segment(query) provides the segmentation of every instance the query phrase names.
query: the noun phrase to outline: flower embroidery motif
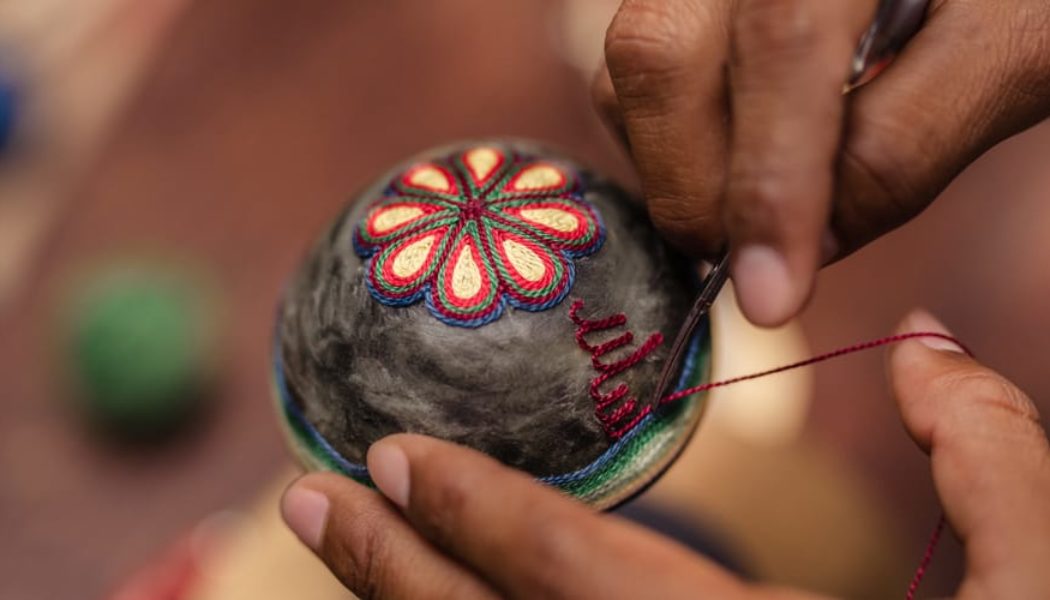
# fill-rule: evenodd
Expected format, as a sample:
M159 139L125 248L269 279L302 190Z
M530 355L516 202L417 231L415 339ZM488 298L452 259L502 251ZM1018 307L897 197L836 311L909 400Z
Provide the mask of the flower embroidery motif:
M415 165L396 177L354 230L354 250L366 260L366 285L374 298L385 305L406 306L425 298L426 307L436 318L450 325L476 328L501 316L505 304L528 311L542 311L559 303L572 287L575 275L574 259L598 251L604 240L604 228L596 209L582 198L582 185L574 172L554 162L509 152L492 147L475 147L436 161Z

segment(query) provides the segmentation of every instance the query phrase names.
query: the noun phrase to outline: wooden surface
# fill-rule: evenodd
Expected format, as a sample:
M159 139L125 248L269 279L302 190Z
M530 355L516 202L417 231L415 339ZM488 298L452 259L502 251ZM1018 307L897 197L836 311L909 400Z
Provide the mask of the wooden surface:
M267 353L275 298L305 247L351 191L400 157L448 139L495 134L525 135L556 143L621 177L630 175L591 114L585 83L557 55L553 3L454 0L442 3L231 0L194 3L69 206L30 279L0 322L0 374L5 382L0 423L0 598L94 598L209 512L247 501L278 472L286 456L270 406ZM908 307L921 303L939 312L984 359L1013 377L1048 407L1050 384L1041 358L1050 352L1050 267L1047 241L1050 131L1045 127L1003 147L968 173L940 204L914 224L827 272L804 320L814 350L885 334ZM123 254L164 257L205 265L220 284L228 308L218 401L211 419L200 431L158 451L131 453L101 445L63 408L64 392L54 359L54 315L66 276L87 261ZM936 512L923 458L904 435L882 379L879 357L870 354L819 367L808 436L853 472L907 542L897 551L917 555ZM938 557L932 576L950 582L959 566ZM817 512L780 518L824 527ZM718 494L718 482L708 482L701 493ZM927 591L948 591L943 581Z

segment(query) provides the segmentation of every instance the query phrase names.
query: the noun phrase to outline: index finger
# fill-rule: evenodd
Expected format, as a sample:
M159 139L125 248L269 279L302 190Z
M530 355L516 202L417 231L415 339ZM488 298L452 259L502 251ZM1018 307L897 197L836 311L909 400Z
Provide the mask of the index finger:
M605 58L608 74L601 70L594 95L604 116L626 140L638 171L651 219L663 236L689 254L714 254L724 242L719 213L725 176L726 134L725 78L726 26L730 0L624 0L608 29L605 41Z
M368 467L377 486L404 510L406 517L432 542L473 568L505 594L522 597L607 598L630 597L692 598L701 590L715 597L733 598L741 592L743 586L732 575L690 553L686 549L617 518L598 515L581 504L473 450L421 436L400 434L383 439L369 450Z

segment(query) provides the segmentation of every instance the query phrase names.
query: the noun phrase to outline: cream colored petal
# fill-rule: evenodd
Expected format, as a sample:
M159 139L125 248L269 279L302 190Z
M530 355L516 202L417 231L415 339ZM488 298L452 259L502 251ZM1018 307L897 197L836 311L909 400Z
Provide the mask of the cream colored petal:
M470 246L463 246L457 257L453 268L451 285L453 294L457 297L465 300L472 298L478 294L482 285L482 278L480 270Z
M515 178L512 189L516 191L526 191L549 188L559 186L563 184L565 180L565 176L559 169L547 164L538 164L526 168Z
M424 266L436 241L436 235L430 235L412 242L403 248L395 255L391 267L394 274L401 278L408 279L416 276Z
M505 239L502 244L505 255L515 270L526 280L532 282L540 281L546 272L546 266L540 257L532 249L525 245L510 239Z
M474 148L467 152L465 156L465 162L472 172L476 180L480 182L486 180L496 168L500 161L500 155L495 149L484 147L482 148Z
M379 209L372 221L372 228L379 233L383 233L394 230L404 224L423 216L425 213L421 208L412 206L397 205Z
M415 168L409 175L408 182L412 185L435 191L444 192L449 192L453 188L452 183L446 174L441 170L433 166L427 165Z
M563 209L549 208L536 208L532 209L526 208L519 211L519 215L525 220L540 224L560 232L567 233L578 230L580 224L577 216L570 212Z

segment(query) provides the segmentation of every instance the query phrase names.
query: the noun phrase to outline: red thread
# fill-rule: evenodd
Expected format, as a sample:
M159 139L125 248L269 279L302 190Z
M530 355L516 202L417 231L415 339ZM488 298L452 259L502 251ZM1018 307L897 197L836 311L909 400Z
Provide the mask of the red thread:
M569 310L570 317L577 326L575 338L579 346L592 354L592 364L599 373L591 382L589 390L595 405L596 416L606 433L613 439L619 439L636 426L652 411L648 404L638 410L639 403L635 397L629 396L629 386L621 382L612 391L603 394L600 389L605 382L641 361L663 342L663 336L658 332L649 336L646 341L627 357L611 363L603 363L600 358L607 353L630 344L633 340L633 333L629 331L602 343L592 345L584 337L590 333L627 325L627 317L621 312L602 319L583 319L579 313L584 304L582 300L575 300ZM667 404L700 392L772 375L807 366L845 355L915 338L939 338L956 344L970 357L973 353L963 344L952 336L937 332L920 331L897 334L841 348L786 365L754 373L703 384L671 393L661 399L660 404ZM929 567L945 525L945 517L942 513L926 547L920 562L910 582L905 596L906 600L912 600ZM620 405L610 411L606 410L622 400Z
M621 382L610 392L603 394L599 389L605 382L641 361L664 340L659 332L653 334L628 357L611 363L603 363L599 358L610 351L631 344L634 335L629 331L605 342L595 345L585 341L586 334L627 325L627 318L622 312L603 319L584 319L578 314L584 303L577 299L570 308L570 317L577 326L575 338L580 347L592 354L592 364L599 373L591 382L590 394L595 403L596 416L607 434L614 439L619 439L636 426L651 412L651 406L645 405L639 411L637 398L630 396L609 413L605 410L629 394L628 386ZM671 393L661 399L660 404L667 404L694 394L807 366L845 355L915 338L939 338L956 344L970 357L973 353L961 342L953 337L939 332L920 331L893 335L844 347L789 364L759 372L707 383ZM942 513L926 547L920 562L910 582L905 596L906 600L914 600L915 594L927 571L945 526L945 517Z
M945 518L942 512L934 529L928 541L922 558L912 578L907 590L905 600L914 600L915 594L919 586L925 575L937 546L945 525Z
M651 407L645 405L639 411L639 403L635 397L629 395L629 387L622 382L609 392L603 394L600 386L643 360L665 340L660 332L653 333L638 347L626 357L607 363L600 360L609 352L630 345L634 340L634 334L629 330L612 339L593 345L585 339L588 334L627 325L627 317L621 312L602 319L583 319L579 313L584 304L579 298L570 306L569 316L577 326L575 337L579 347L592 354L591 362L598 375L590 382L589 393L595 404L595 415L607 435L613 439L620 439L651 411Z
M744 381L751 380L807 366L845 355L915 338L937 338L949 341L959 346L966 354L973 356L972 352L961 342L953 337L939 332L920 331L893 335L861 343L848 346L793 363L756 373L704 384L669 394L661 400L661 404L666 404L696 393ZM905 596L906 600L913 600L916 592L928 569L945 524L943 512L928 542L922 558L911 580Z
M569 315L573 322L577 324L576 339L582 348L590 352L594 347L590 345L582 339L583 335L590 332L612 328L613 327L625 325L627 321L626 316L622 313L618 313L603 319L590 320L579 317L579 311L585 303L581 300L575 300L570 308Z
M593 356L592 361L593 365L598 359L598 358L614 350L632 343L634 338L632 331L628 331L617 337L593 347L592 352ZM596 363L594 368L599 368Z
M920 331L893 335L841 348L800 361L760 372L707 383L675 392L666 396L660 401L663 405L696 393L744 381L756 379L818 363L841 356L910 339L925 337L931 337L943 339L957 344L968 354L973 355L963 344L951 336L935 332L924 332Z
M606 382L611 376L607 373L600 373L597 377L593 378L590 385L590 395L595 401L595 405L596 413L603 410L620 399L627 394L629 390L626 384L621 382L611 391L605 394L601 394L600 386Z

